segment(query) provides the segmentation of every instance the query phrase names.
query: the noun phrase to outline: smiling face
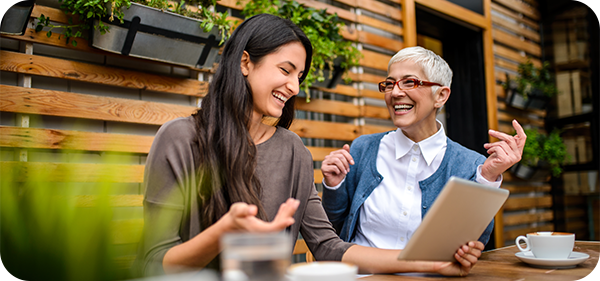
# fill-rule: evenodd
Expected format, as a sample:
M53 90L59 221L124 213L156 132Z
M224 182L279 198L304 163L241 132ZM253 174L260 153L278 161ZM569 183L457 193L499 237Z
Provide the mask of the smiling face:
M259 62L253 63L249 58L248 54L244 52L242 59L241 67L243 75L246 76L251 88L253 99L253 119L259 119L265 116L280 117L286 101L290 98L298 94L300 84L299 79L305 71L306 52L302 44L298 42L293 42L282 46L277 51L263 57Z
M396 85L391 93L385 93L385 100L392 120L395 126L401 129L413 141L418 142L429 137L437 132L436 111L444 105L450 94L450 89L445 86L438 88L434 95L431 86L420 86L416 88L408 90L400 90ZM427 77L420 66L411 60L407 60L394 63L390 66L387 81L395 81L407 78L415 78L420 80L429 81Z

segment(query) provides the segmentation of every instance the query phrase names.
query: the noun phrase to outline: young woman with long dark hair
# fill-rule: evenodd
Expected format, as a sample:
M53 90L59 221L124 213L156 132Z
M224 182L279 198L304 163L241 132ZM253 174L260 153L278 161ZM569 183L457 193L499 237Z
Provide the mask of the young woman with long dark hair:
M466 246L458 250L460 263L404 262L395 259L399 252L359 246L341 241L328 220L314 185L312 156L297 135L288 130L294 118L294 100L311 64L312 46L305 34L290 21L272 15L262 14L248 19L238 26L224 48L219 66L211 82L208 95L202 100L201 109L189 117L176 119L166 123L159 129L147 159L144 182L144 233L138 258L139 266L145 276L176 271L182 268L209 268L218 269L219 239L225 232L260 232L289 231L295 242L300 232L317 260L340 260L357 264L362 272L386 272L425 271L451 275L462 275L469 272L481 253L478 249ZM264 117L274 117L278 120L274 126L265 124Z

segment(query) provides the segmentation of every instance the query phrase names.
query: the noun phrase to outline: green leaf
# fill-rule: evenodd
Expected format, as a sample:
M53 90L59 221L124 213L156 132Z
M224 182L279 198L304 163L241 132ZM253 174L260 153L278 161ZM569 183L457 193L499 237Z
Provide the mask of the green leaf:
M77 45L77 41L76 40L72 40L72 42L71 42L74 47L78 46Z
M47 35L47 36L49 39L52 35L52 31L48 31L46 35Z
M35 29L36 32L38 32L42 31L44 26L38 23L38 24Z

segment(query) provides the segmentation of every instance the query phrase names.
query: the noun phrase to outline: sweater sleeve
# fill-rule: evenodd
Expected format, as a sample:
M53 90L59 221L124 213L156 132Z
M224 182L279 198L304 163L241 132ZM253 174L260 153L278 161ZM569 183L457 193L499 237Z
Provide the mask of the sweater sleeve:
M190 157L192 153L189 143L185 141L185 134L189 134L189 128L184 126L184 121L172 121L164 125L159 129L152 146L145 165L144 184L145 195L143 200L144 214L144 225L143 234L139 249L137 265L140 274L147 276L164 274L162 263L165 253L172 247L182 243L180 232L181 226L184 219L185 201L185 191L189 186L190 176L185 174L194 172L193 161Z

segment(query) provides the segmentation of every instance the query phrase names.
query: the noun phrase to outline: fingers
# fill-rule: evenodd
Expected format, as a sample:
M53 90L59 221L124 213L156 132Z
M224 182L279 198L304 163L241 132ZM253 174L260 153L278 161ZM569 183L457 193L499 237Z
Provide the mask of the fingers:
M292 198L288 198L287 201L280 205L278 212L274 220L282 219L283 220L288 218L292 218L296 211L300 203L300 201Z
M347 151L349 154L350 150L350 146L348 144L344 144L343 149Z
M516 133L517 131L517 136L515 136L515 139L517 139L517 144L521 149L524 147L527 136L526 135L523 128L522 127L517 121L518 120L513 120L512 124L515 129Z
M481 255L482 251L484 247L483 243L476 241L472 241L460 247L455 254L455 259L460 263L462 267L466 268L468 270L477 263L478 259Z
M293 217L298 207L299 207L300 201L292 198L289 198L287 201L280 205L278 212L273 221L270 223L272 228L277 231L277 230L281 230L293 224L296 221Z
M236 202L230 207L230 211L234 218L239 218L249 216L255 216L257 212L257 209L255 205L250 205L244 202Z
M325 157L322 163L321 167L321 171L324 177L325 183L329 186L334 186L338 184L345 176L350 170L350 165L354 165L355 163L349 151L350 149L349 145L345 144L342 149L334 151Z

